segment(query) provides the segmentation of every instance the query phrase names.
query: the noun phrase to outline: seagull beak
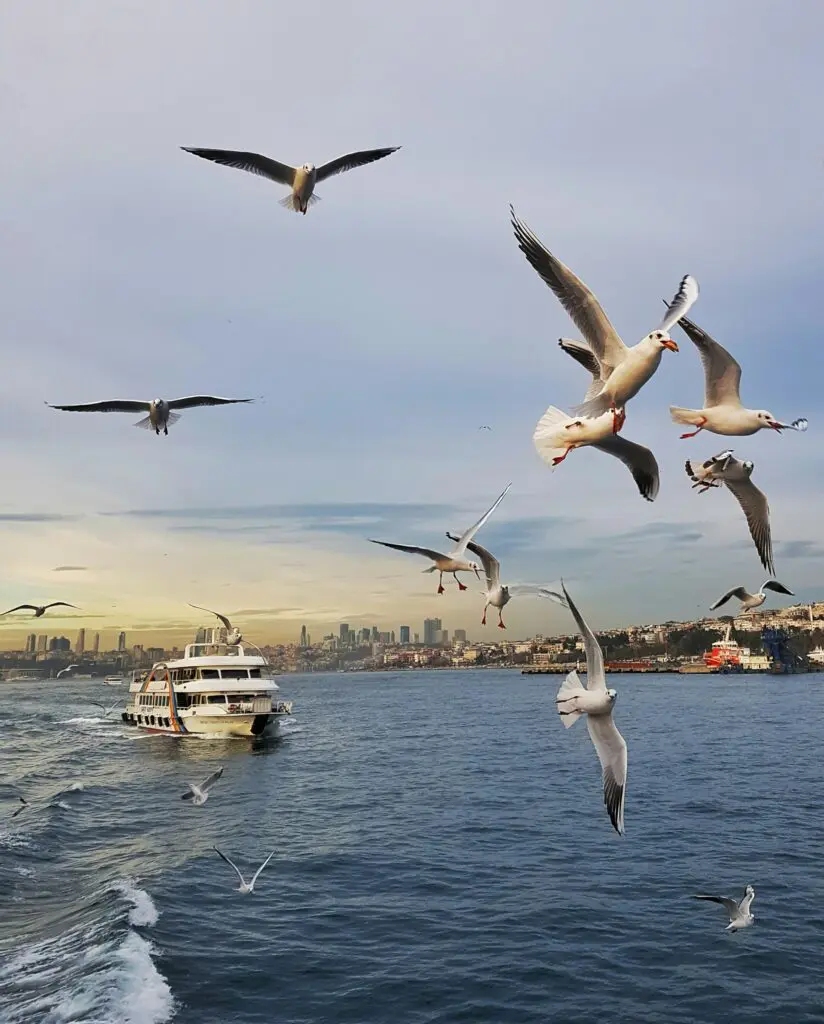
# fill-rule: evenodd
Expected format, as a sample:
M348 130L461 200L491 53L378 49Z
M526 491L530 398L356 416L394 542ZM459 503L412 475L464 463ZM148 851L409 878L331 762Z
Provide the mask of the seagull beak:
M662 342L662 347L663 347L677 353L679 350L677 343L673 339L668 339Z
M779 432L780 432L788 426L784 424L777 421L772 421L768 424L771 428Z
M481 577L477 568L477 567L474 570L476 576L479 581Z

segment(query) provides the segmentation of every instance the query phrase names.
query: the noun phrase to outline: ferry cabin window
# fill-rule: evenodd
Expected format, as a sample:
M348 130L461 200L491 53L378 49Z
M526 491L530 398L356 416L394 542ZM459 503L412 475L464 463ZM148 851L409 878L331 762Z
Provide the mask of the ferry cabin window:
M200 670L200 678L205 679L215 679L219 678L219 671L216 669L211 669L205 668Z
M176 699L178 708L189 708L191 700L191 696L187 693L178 693Z
M209 704L226 704L225 694L210 694L207 699Z
M259 668L251 668L249 671L249 676L252 678L261 678L261 672Z
M245 668L240 669L230 668L224 668L221 672L221 677L224 679L244 679L248 678L248 670Z
M190 681L195 679L196 677L197 670L193 668L180 669L180 681Z

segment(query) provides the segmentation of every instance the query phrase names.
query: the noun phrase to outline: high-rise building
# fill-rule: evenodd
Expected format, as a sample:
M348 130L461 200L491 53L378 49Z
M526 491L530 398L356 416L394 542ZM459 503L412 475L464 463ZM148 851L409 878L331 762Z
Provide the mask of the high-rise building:
M357 635L355 630L350 630L348 634L347 642L348 646L353 647L356 645L357 639Z
M35 653L36 649L36 643L37 639L36 634L29 634L27 638L26 645L25 649L27 654Z
M339 627L339 638L342 645L347 645L349 640L349 623L341 623Z
M210 642L210 638L211 630L201 627L196 631L195 644L205 644ZM209 639L206 638L208 634ZM124 634L120 635L124 637Z
M71 644L67 637L52 637L48 643L48 650L51 652L67 652L71 650Z
M119 633L118 642L118 652L126 652L126 635L125 631Z
M78 633L77 640L75 646L75 653L79 654L83 654L85 650L85 628L81 628Z
M400 636L400 645L406 645L410 643L410 627L406 625L401 625L399 630Z
M301 626L301 631L299 645L301 648L305 648L308 646L307 641L307 630L306 625Z
M93 644L93 652L96 656L99 653L100 647L100 632L95 633Z
M424 644L427 646L435 646L438 642L440 632L442 628L442 621L438 618L424 620Z
M371 630L371 642L378 642L379 638L379 630L377 626L373 626Z
M467 637L466 630L460 629L455 629L453 633L454 642L467 642Z
M371 635L369 628L366 627L361 629L359 636L359 640L361 644L369 644Z
M48 639L47 635L40 635L37 637L36 648L36 652L43 652L47 651L48 647Z
M438 636L438 642L444 646L448 646L449 642L449 630L440 630Z
M419 633L415 632L413 636L413 640L414 644L418 644L419 642Z

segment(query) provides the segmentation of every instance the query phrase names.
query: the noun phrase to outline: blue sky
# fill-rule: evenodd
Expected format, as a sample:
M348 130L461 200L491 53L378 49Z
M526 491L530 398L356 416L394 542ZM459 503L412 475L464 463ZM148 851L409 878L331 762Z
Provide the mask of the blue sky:
M531 431L547 406L580 402L587 378L555 345L574 326L517 249L508 222L508 203L591 286L628 344L648 333L685 272L696 275L703 291L692 317L740 358L744 401L787 419L808 416L809 433L735 439L771 502L777 576L804 598L820 597L821 411L817 302L824 254L824 148L820 136L822 7L814 3L696 2L688 8L659 4L421 2L406 8L362 1L304 15L298 6L263 2L166 4L7 3L0 12L0 116L5 127L0 196L4 371L0 380L2 601L74 599L84 614L49 627L146 630L171 638L198 621L187 600L254 617L256 639L288 639L304 620L315 635L343 620L388 628L432 615L481 637L478 595L436 595L424 562L366 544L366 537L432 545L474 520L510 480L514 488L479 539L500 556L507 580L545 582L563 575L596 626L693 616L732 584L759 585L764 575L731 495L691 493L682 462L724 449L724 438L679 439L666 408L701 404L701 364L686 337L629 409L624 435L654 448L662 469L661 493L654 505L641 501L624 466L594 451L577 451L552 475L532 449ZM258 150L286 162L324 161L352 149L401 145L400 153L319 186L323 200L304 219L280 209L281 187L182 153L180 145ZM255 405L189 411L165 439L132 428L134 417L62 414L42 404L203 392L264 399ZM513 601L506 616L512 635L568 629L566 615L545 602ZM4 626L7 639L28 630Z

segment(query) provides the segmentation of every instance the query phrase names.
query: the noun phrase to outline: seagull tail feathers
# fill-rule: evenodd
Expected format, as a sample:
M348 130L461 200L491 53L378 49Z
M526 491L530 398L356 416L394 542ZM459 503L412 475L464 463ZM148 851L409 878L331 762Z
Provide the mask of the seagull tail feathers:
M564 443L563 433L566 426L574 421L574 417L551 405L538 422L533 435L533 442L540 457L553 469L566 457L570 447L569 443Z
M149 430L154 429L151 420L151 416L147 416L137 422L133 425L140 428Z
M301 213L299 198L291 192L279 201L279 205L287 209L297 213ZM319 201L321 197L313 193L306 202L307 207L313 205Z
M675 407L669 409L672 421L677 424L688 425L699 425L703 417L699 411L687 408Z
M571 706L574 699L584 694L585 690L577 671L573 670L567 675L558 691L556 698L557 707L563 724L566 729L570 727L582 716L583 712L574 710Z
M602 415L611 409L613 404L612 398L603 392L586 401L579 405L572 407L571 412L574 416L580 416L592 418L596 418Z

